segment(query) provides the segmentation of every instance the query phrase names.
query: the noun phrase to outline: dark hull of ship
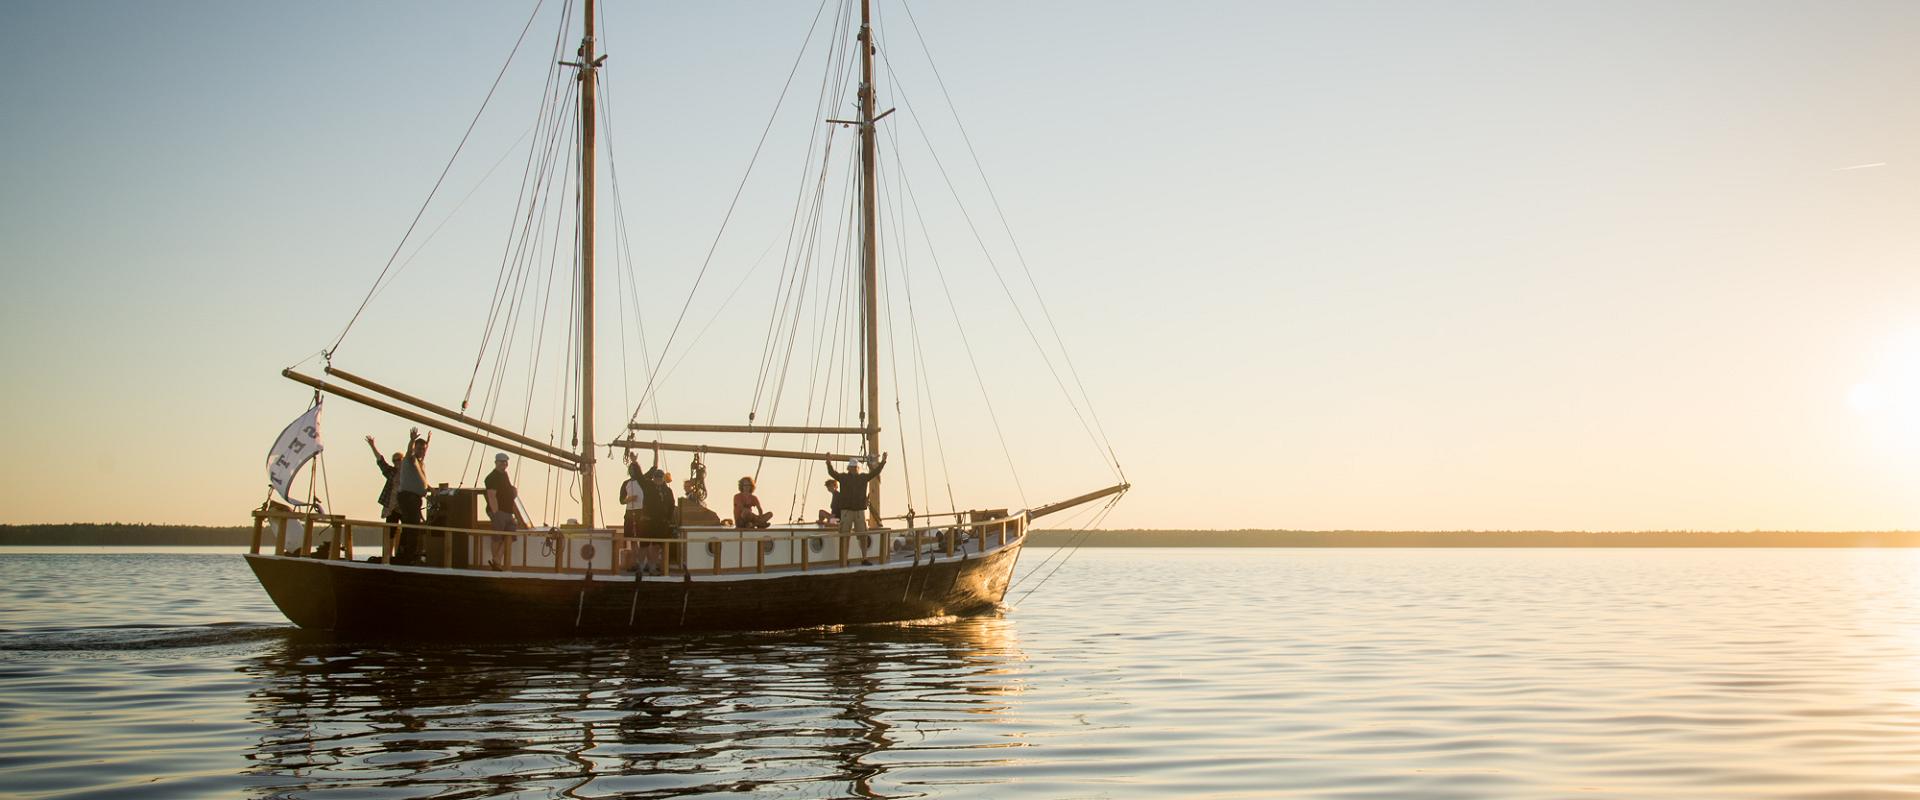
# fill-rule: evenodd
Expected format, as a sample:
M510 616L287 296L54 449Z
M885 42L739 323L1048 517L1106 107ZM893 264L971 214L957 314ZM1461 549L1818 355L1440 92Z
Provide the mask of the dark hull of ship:
M286 617L301 628L357 635L425 637L539 637L653 635L714 631L777 630L829 625L892 622L983 613L997 608L1009 585L1021 541L985 553L859 568L786 573L673 576L546 576L397 566L258 554L245 557L259 581Z

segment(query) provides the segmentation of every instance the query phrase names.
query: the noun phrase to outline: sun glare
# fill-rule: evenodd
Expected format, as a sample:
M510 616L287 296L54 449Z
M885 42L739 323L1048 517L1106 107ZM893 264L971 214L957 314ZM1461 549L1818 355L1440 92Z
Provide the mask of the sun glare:
M1848 407L1862 419L1875 439L1881 443L1906 449L1920 449L1920 329L1914 329L1893 340L1886 349L1876 371L1864 381L1852 387L1847 396Z

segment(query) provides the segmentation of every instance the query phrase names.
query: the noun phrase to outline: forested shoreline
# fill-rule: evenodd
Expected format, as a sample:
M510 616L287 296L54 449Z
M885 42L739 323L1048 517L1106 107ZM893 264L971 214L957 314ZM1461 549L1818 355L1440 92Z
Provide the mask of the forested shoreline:
M1817 532L1813 531L1635 531L1609 532L1547 531L1310 531L1250 530L1175 530L1036 531L1031 539L1035 546L1160 547L1636 547L1920 547L1920 531ZM246 546L251 539L250 527L191 526L179 525L71 523L67 524L0 525L0 546ZM365 530L356 539L356 543L378 545L378 531Z

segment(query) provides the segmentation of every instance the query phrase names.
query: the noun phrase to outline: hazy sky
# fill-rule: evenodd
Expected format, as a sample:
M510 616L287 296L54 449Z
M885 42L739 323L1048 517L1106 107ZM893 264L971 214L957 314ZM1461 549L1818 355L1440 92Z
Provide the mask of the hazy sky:
M1920 3L1703 2L922 3L910 6L1121 462L1135 487L1107 527L1880 529L1920 527L1920 35ZM380 270L492 82L532 3L278 3L14 2L0 36L0 352L9 390L0 395L0 522L106 521L240 525L264 494L263 454L310 394L277 374L329 344ZM644 325L657 349L704 257L817 6L811 2L614 3L606 9L612 118ZM537 103L538 74L502 84L499 128L479 133L425 224L435 227L469 192L474 199L370 308L336 363L445 403L461 398L506 227L487 199L518 178L512 147ZM960 350L937 351L954 420L945 437L960 506L1035 504L1106 484L1107 476L1043 367L989 350L985 372L1022 475L1013 493L990 429L960 422L978 393ZM766 310L741 300L662 387L663 418L741 422ZM802 163L769 157L761 201L748 200L690 314L701 323L779 237ZM330 401L328 483L338 511L371 517L378 482L360 435L396 447L407 426ZM618 369L611 330L603 343L601 440L618 430L642 381ZM925 60L898 4L881 0L882 46L903 68ZM467 448L436 441L435 480L450 480ZM748 464L716 458L712 483L722 499ZM539 72L553 33L536 27L521 62ZM923 72L901 75L917 105L939 94ZM805 116L819 71L801 70ZM788 478L762 487L784 511ZM971 171L963 144L947 166ZM958 253L943 268L980 269ZM923 172L916 190L946 190Z

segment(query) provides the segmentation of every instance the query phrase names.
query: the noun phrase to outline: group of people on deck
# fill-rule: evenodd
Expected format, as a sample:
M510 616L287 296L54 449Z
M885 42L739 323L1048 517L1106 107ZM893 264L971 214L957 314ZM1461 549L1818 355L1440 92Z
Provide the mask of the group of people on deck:
M677 538L676 507L671 474L656 466L643 471L639 461L630 459L619 496L624 509L623 532L628 539L644 540L633 551L633 563L626 569L645 575L664 575L667 553L661 540ZM379 498L385 522L403 526L393 563L417 563L424 557L418 531L405 528L424 524L425 500L430 487L424 465L429 442L413 428L405 451L393 453L390 461L381 453L372 435L365 438L385 479ZM884 453L870 471L863 471L859 459L850 459L842 472L828 462L829 509L819 511L817 525L837 528L842 535L858 535L864 565L868 563L868 486L886 466L888 456ZM508 473L509 455L499 452L483 484L489 528L505 534L529 527L519 509L518 493ZM744 530L769 528L773 516L756 497L753 477L741 477L733 501L733 527ZM512 535L489 535L489 568L499 570L509 563Z
M372 435L365 438L385 479L379 498L384 521L390 524L418 525L423 523L424 502L429 486L423 467L429 441L420 437L417 428L409 431L408 445L404 451L393 453L391 463L383 456ZM409 563L421 557L418 532L404 531L393 560L398 563Z
M656 466L643 472L638 461L628 461L628 480L622 484L620 498L625 507L624 534L629 539L673 539L675 499L671 487L672 476ZM639 558L635 568L639 574L663 574L665 563L664 544L650 541L639 546Z
M381 453L374 438L370 435L365 438L385 479L379 498L384 521L390 524L423 525L425 500L430 484L426 478L424 465L429 441L419 436L417 428L409 431L409 440L406 451L393 453L391 462ZM506 534L528 527L518 505L517 491L507 471L510 460L506 453L495 453L493 470L486 476L483 483L488 523L492 530ZM392 559L394 563L407 564L418 562L423 556L418 531L402 528L399 542ZM513 537L505 535L489 536L489 567L496 570L504 569L509 560L509 552Z

